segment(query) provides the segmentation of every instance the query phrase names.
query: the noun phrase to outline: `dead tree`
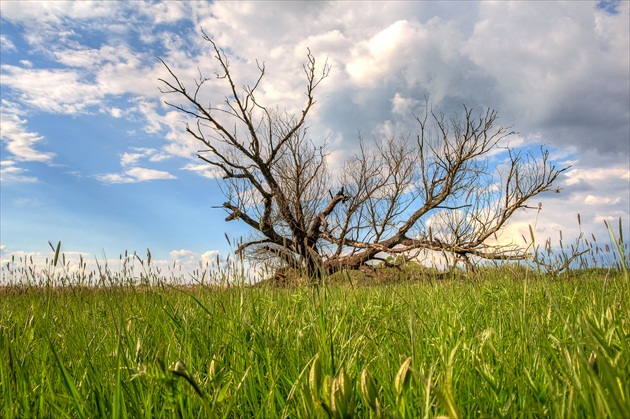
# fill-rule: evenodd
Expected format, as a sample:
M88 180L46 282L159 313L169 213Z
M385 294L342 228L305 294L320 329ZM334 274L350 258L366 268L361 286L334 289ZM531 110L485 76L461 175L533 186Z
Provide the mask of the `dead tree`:
M254 236L239 246L236 252L255 257L273 257L286 267L304 269L309 275L349 268L358 268L373 260L387 260L385 256L410 255L426 250L448 253L472 268L478 259L505 260L523 259L527 254L517 246L500 244L495 238L515 212L527 208L527 202L538 194L552 190L552 184L566 168L557 169L549 161L548 151L541 149L539 156L505 148L506 160L498 172L489 166L488 158L513 131L497 124L498 114L493 109L477 114L465 106L462 115L447 116L433 112L428 103L422 115L417 117L418 133L414 138L390 137L370 147L362 141L359 154L345 162L342 168L332 172L326 165L326 145L317 146L308 137L306 118L315 102L314 91L331 71L327 62L319 69L310 50L303 68L306 81L305 102L300 115L292 115L261 104L255 96L265 73L265 65L258 63L259 75L253 84L239 88L231 73L227 55L204 33L204 39L211 44L219 70L217 77L224 82L227 92L219 104L205 104L202 97L208 79L201 75L190 90L164 61L170 80L161 79L164 93L174 94L180 102L165 102L196 122L186 125L186 131L206 147L197 156L220 171L225 202L221 206L227 213L226 221L239 220L252 228Z

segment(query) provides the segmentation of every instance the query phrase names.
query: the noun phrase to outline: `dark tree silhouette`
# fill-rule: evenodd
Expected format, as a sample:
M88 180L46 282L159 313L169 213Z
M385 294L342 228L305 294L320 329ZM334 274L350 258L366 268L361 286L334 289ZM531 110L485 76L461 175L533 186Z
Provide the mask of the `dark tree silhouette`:
M257 62L259 74L253 84L238 88L231 72L227 55L204 33L204 39L212 45L219 70L216 77L225 83L226 93L216 105L203 103L201 98L209 79L200 75L190 90L163 60L170 77L160 80L163 84L162 92L174 95L179 101L166 103L190 117L195 123L186 125L186 131L206 147L197 156L221 172L225 201L221 206L227 213L226 221L239 220L252 228L254 236L239 246L237 252L255 258L272 258L284 266L303 269L310 275L348 268L356 269L375 259L388 263L395 254L413 257L423 250L442 252L472 268L477 260L515 260L527 257L525 250L516 245L500 244L496 237L515 212L527 208L529 199L552 189L552 184L567 167L558 169L550 163L548 151L541 148L539 155L505 148L506 162L497 170L489 168L488 157L505 138L515 134L509 127L498 125L495 109L477 113L464 105L462 113L449 116L433 112L428 102L417 120L418 130L415 138L391 137L369 147L362 141L359 153L337 170L328 169L326 145L318 146L309 139L305 120L315 101L313 93L330 72L329 64L319 67L309 50L303 68L306 82L304 107L297 116L264 105L257 100L256 93L265 74L266 66Z

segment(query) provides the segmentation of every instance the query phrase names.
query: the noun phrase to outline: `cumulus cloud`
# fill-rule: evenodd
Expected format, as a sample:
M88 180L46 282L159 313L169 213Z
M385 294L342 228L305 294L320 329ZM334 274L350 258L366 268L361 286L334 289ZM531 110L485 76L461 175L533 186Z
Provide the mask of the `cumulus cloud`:
M617 204L621 202L621 197L613 197L601 196L587 195L584 200L584 203L588 205L606 205Z
M169 251L170 258L177 263L187 268L188 271L198 268L204 268L216 266L221 262L219 250L211 250L199 254L193 251L184 249Z
M189 250L183 249L179 250L174 250L168 253L174 260L188 259L195 256L197 254Z
M584 151L594 149L599 153L616 152L628 153L628 137L630 130L628 121L630 86L628 76L628 5L616 16L604 15L593 8L591 3L538 2L533 4L494 2L482 2L479 7L481 16L475 27L474 34L467 42L467 52L471 59L494 79L497 87L494 93L502 98L502 105L524 126L537 127L545 133L550 143L557 146L575 145Z
M416 89L429 93L435 102L440 102L448 96L463 96L469 91L464 78L474 75L475 68L461 52L462 32L453 22L436 17L423 24L416 21L402 20L393 23L380 31L367 40L356 42L346 67L351 79L358 87L373 86L384 82L400 89Z
M154 25L189 20L196 27L204 27L231 55L232 69L247 80L257 72L253 59L266 60L269 70L259 96L291 110L299 109L303 79L298 65L308 46L320 58L328 57L334 67L330 78L321 88L326 96L319 101L333 107L339 118L348 116L338 108L358 105L360 117L347 119L351 125L328 119L327 124L341 130L350 141L359 128L370 130L383 121L383 110L395 115L401 108L386 109L387 101L395 94L419 99L428 92L434 102L472 102L501 108L507 117L527 129L543 132L547 144L563 146L597 147L598 152L627 152L628 114L628 7L625 3L595 7L592 3L475 3L466 4L466 14L434 3L418 4L391 1L386 4L362 2L359 8L337 3L236 2L205 4L171 3L93 4L94 11L68 4L44 7L39 11L10 7L5 14L10 21L59 23L76 18L85 25L94 25L97 18L142 16ZM9 67L7 84L22 92L23 98L38 106L58 111L75 112L103 100L102 94L145 94L153 89L156 94L154 72L161 72L159 66L142 64L152 56L131 48L120 36L97 48L72 43L53 50L54 58L67 66L95 70L95 84L85 83L71 71L30 73ZM212 59L208 47L194 31L183 35L165 31L154 34L150 42L160 41L166 61L189 83L196 75L197 69L208 69ZM36 75L42 80L59 81L87 101L80 106L54 93L44 102L36 85L28 90L14 80ZM146 118L148 132L156 133L163 129L181 138L173 126L160 120L168 114L144 101L134 107ZM190 148L173 139L169 145L171 152L189 154ZM317 118L322 109L316 106L313 114ZM593 98L599 106L590 106Z
M394 96L391 100L392 106L392 113L400 115L404 117L408 117L413 114L413 112L420 108L420 101L416 99L409 97L405 97L398 92Z
M166 180L175 179L177 177L165 171L136 167L133 167L121 173L110 173L98 175L95 177L104 183L112 184L123 183L135 183L156 180Z

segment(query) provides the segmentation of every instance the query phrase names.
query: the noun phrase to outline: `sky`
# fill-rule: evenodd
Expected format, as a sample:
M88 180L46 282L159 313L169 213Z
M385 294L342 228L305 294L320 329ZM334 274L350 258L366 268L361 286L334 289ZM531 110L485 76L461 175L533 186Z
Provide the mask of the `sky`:
M526 147L547 146L557 167L572 165L556 182L563 192L538 196L542 211L518 213L506 232L518 239L535 223L538 238L571 241L582 232L609 243L603 220L623 220L626 239L630 222L630 85L629 43L630 1L478 1L366 2L287 1L271 2L18 1L2 0L1 5L1 202L0 247L3 266L13 258L33 258L41 263L52 255L49 243L59 243L68 260L117 260L126 251L144 256L150 248L154 265L189 270L227 256L235 241L250 231L236 221L225 223L226 213L213 207L225 202L213 172L195 156L201 146L184 133L185 117L165 105L158 79L168 75L158 58L163 59L183 81L191 83L199 74L212 75L217 69L208 43L201 38L201 28L229 55L232 71L242 85L254 83L257 73L256 60L265 63L267 73L261 86L260 101L294 112L302 108L305 83L302 67L309 49L321 65L328 59L332 71L316 92L317 102L307 122L315 142L326 137L332 160L353 154L360 134L369 138L408 134L415 129L411 122L428 94L433 107L447 113L461 110L463 103L478 110L497 109L501 123L519 131L510 145ZM226 91L213 82L209 95L220 101Z

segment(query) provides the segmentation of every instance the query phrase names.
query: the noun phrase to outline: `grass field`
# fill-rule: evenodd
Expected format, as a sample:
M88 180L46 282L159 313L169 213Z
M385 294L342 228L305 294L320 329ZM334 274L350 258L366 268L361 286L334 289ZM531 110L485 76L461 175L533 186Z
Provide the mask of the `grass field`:
M320 287L180 287L157 284L150 286L114 284L104 287L4 287L0 292L0 416L5 417L373 417L630 417L630 284L620 272L608 270L577 271L556 279L513 267L493 268L468 278L426 277L420 280L366 285L344 281Z

